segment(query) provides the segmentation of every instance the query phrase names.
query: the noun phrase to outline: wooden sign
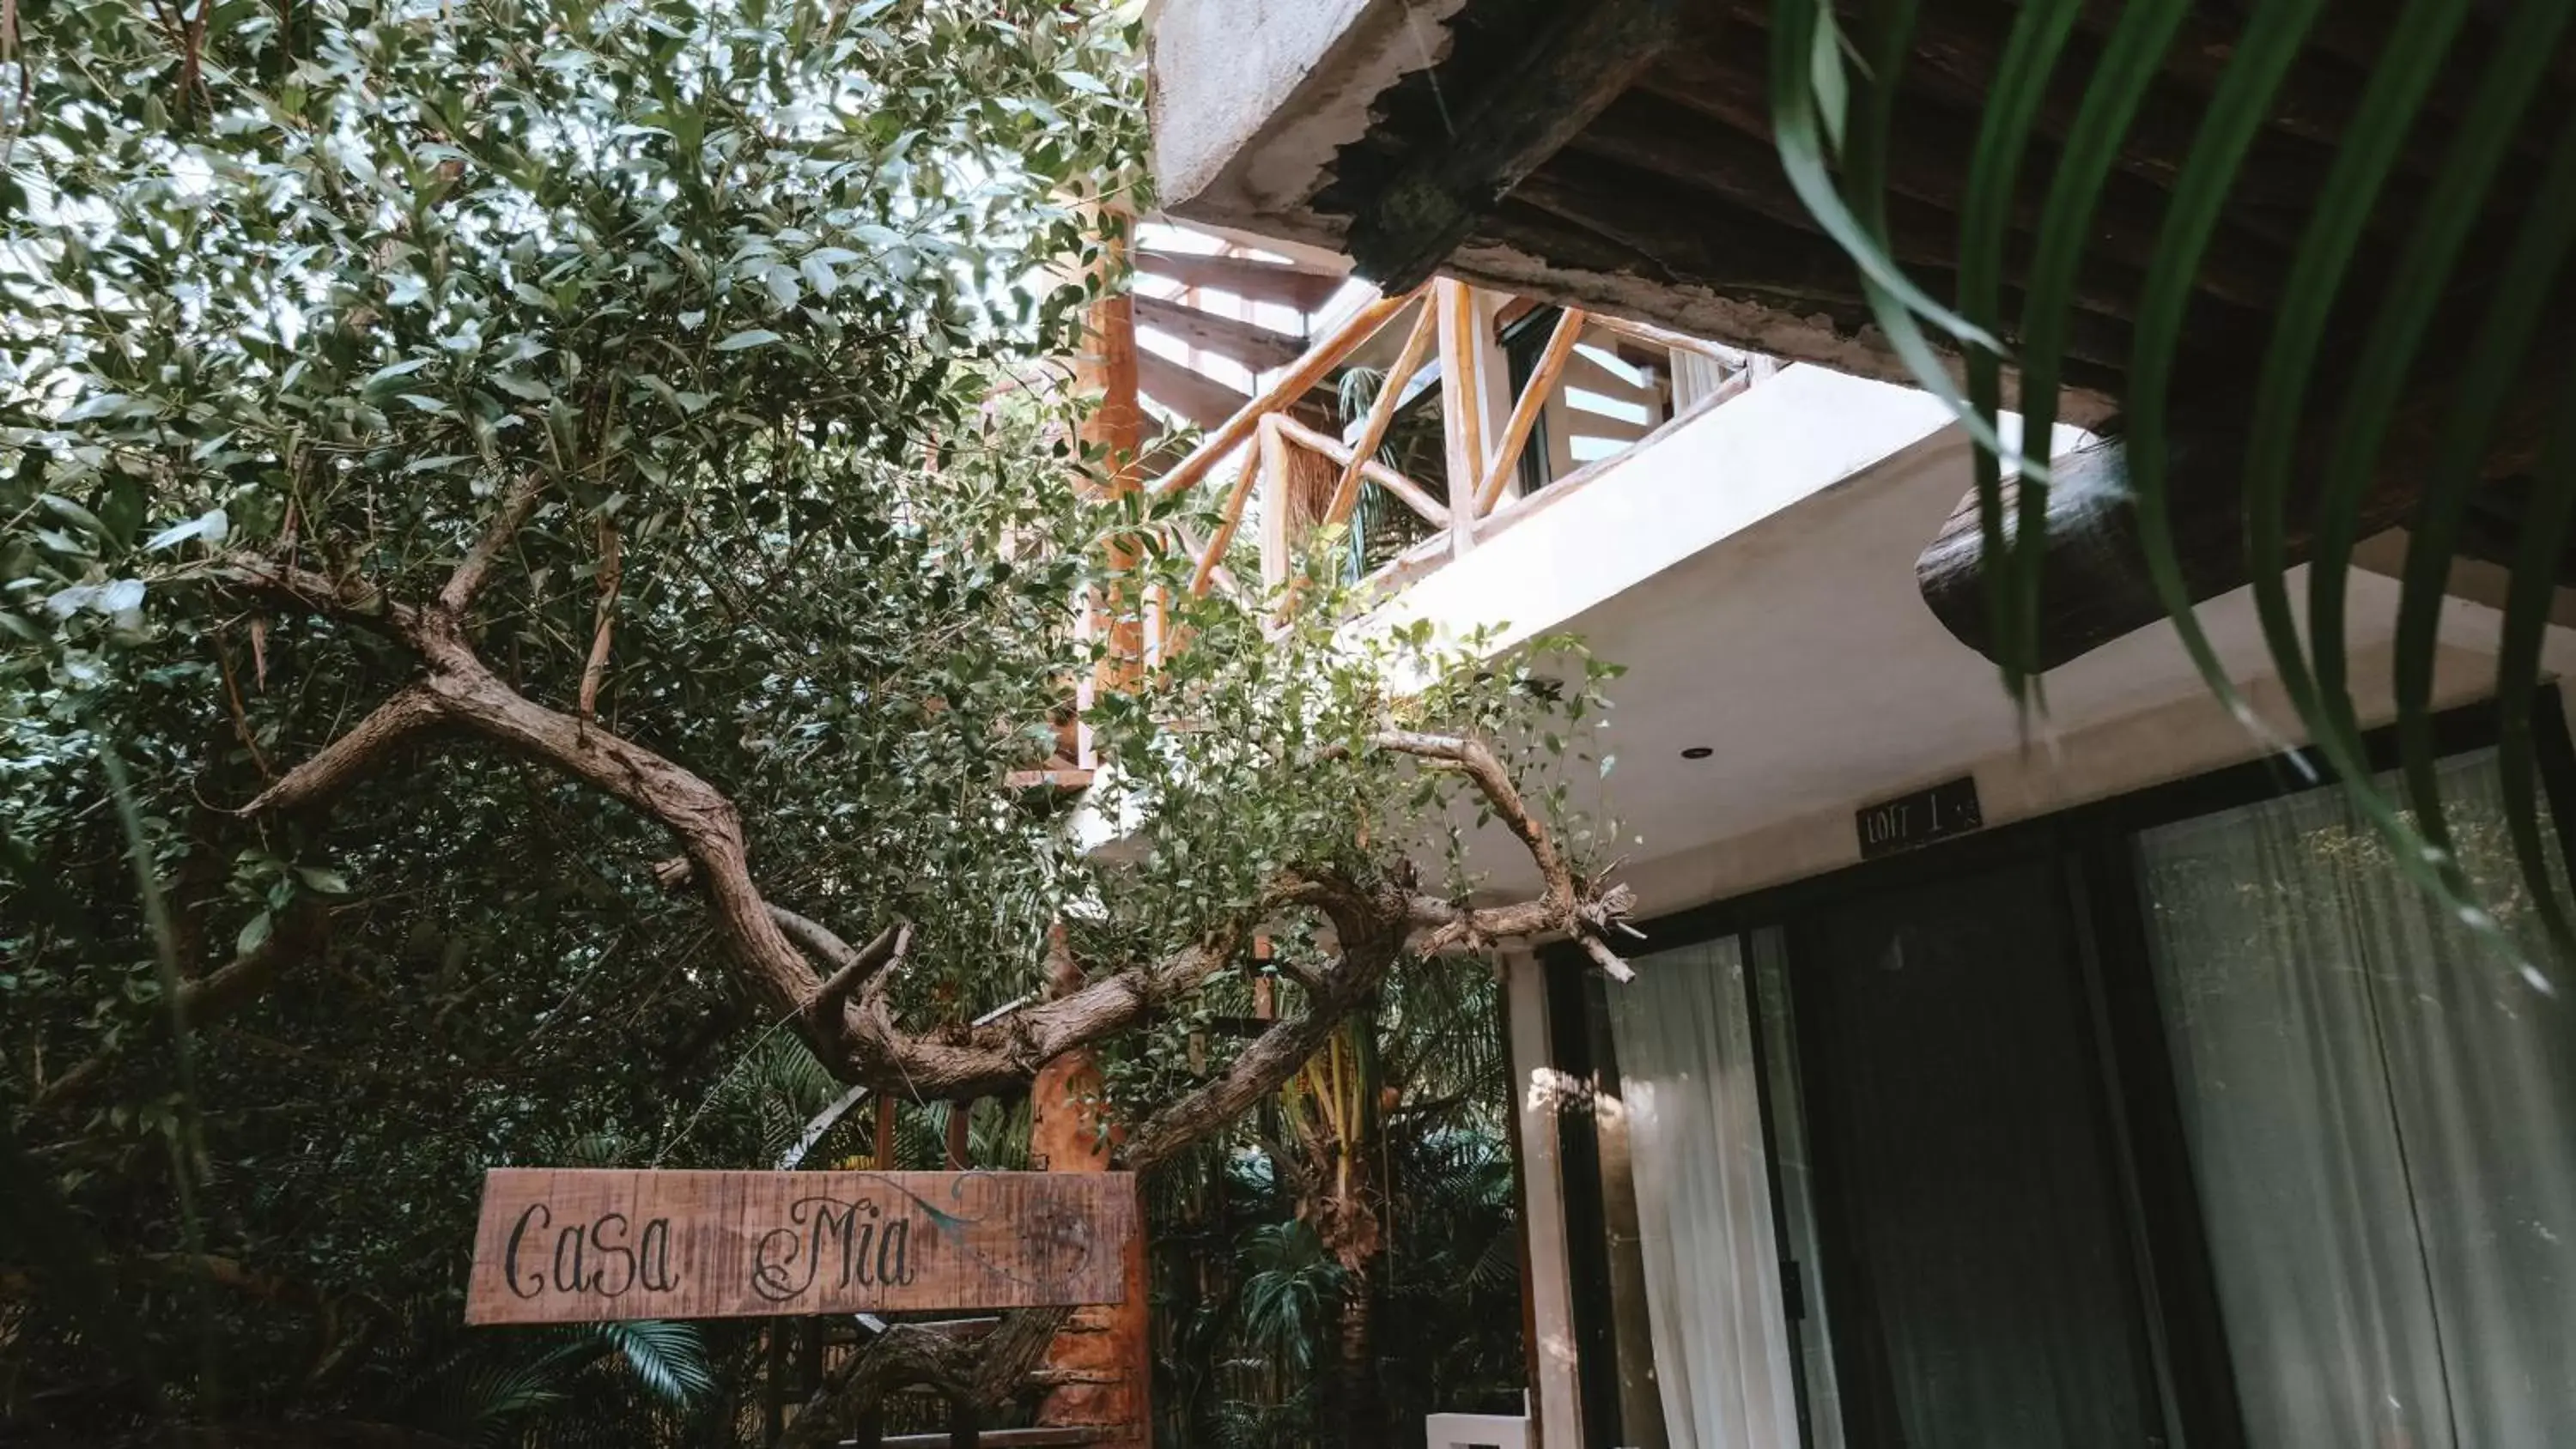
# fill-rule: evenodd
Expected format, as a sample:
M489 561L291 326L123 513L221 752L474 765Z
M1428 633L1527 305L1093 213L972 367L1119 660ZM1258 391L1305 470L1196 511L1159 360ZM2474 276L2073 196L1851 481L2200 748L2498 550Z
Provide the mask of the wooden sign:
M1983 824L1973 777L1962 777L1861 809L1855 814L1862 859L1873 859L1979 829Z
M496 1169L487 1174L466 1308L467 1323L493 1324L1104 1304L1124 1301L1126 1244L1138 1229L1134 1178L1124 1173L665 1171Z

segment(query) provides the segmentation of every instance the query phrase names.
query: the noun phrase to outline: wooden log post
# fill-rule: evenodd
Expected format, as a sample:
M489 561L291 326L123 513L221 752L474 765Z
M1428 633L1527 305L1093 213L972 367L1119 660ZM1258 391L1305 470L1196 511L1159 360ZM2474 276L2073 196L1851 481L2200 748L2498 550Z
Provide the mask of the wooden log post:
M1116 1449L1149 1449L1152 1443L1150 1297L1146 1236L1140 1198L1124 1264L1126 1299L1120 1305L1079 1308L1049 1345L1040 1373L1047 1386L1033 1421L1040 1427L1096 1429L1096 1443ZM1064 1054L1040 1067L1032 1085L1031 1166L1055 1172L1106 1171L1113 1143L1100 1114L1105 1081L1092 1052ZM1048 993L1058 998L1080 988L1084 979L1061 924L1049 931Z
M1074 392L1096 403L1082 421L1079 435L1086 454L1098 455L1101 467L1091 490L1101 502L1112 505L1142 486L1140 466L1143 420L1139 395L1135 299L1129 287L1126 262L1132 218L1109 207L1093 207L1098 252L1090 269L1102 288L1086 313L1082 351L1074 358ZM1140 601L1108 592L1090 601L1095 630L1106 642L1106 656L1096 672L1095 687L1116 690L1134 684L1146 653ZM1106 562L1113 568L1131 568L1143 558L1142 540L1119 537L1110 541Z
M1257 431L1262 516L1261 550L1264 595L1274 594L1286 585L1294 569L1293 500L1286 442L1275 416L1263 416Z
M1464 283L1444 278L1433 282L1433 298L1437 314L1452 555L1462 556L1474 547L1475 498L1486 464L1482 419L1480 317L1473 290Z
M1125 1250L1126 1301L1114 1307L1081 1309L1049 1344L1041 1373L1052 1386L1037 1409L1039 1427L1098 1426L1100 1443L1149 1449L1151 1360L1142 1212L1138 1207ZM1108 281L1087 319L1086 350L1076 361L1074 386L1102 399L1086 425L1085 441L1106 449L1111 463L1098 497L1113 506L1143 486L1137 455L1141 434L1134 304L1124 275L1131 219L1098 207L1101 265ZM1096 1128L1102 1079L1095 1054L1076 1050L1041 1064L1032 1083L1032 1167L1057 1172L1106 1170L1109 1144ZM1086 701L1099 690L1128 688L1141 679L1148 651L1144 599L1095 598L1089 618L1107 639L1101 664L1082 692ZM1049 993L1062 997L1083 983L1060 922L1049 931ZM952 1404L951 1445L973 1446L978 1440L974 1405ZM1096 1363L1104 1392L1070 1396L1062 1375ZM1107 563L1127 568L1142 560L1142 539L1113 540ZM964 1114L952 1118L950 1156L964 1155ZM1091 765L1087 726L1082 764Z

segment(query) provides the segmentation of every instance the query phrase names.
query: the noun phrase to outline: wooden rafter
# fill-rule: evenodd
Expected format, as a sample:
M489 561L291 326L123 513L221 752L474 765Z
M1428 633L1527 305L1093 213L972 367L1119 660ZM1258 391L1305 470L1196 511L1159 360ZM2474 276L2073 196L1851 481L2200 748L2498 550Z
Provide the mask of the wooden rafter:
M1557 150L1631 83L1681 32L1682 0L1589 0L1582 4L1547 7L1549 15L1459 111L1443 143L1429 148L1373 195L1349 227L1349 249L1363 273L1394 287L1421 282L1464 240L1495 201Z

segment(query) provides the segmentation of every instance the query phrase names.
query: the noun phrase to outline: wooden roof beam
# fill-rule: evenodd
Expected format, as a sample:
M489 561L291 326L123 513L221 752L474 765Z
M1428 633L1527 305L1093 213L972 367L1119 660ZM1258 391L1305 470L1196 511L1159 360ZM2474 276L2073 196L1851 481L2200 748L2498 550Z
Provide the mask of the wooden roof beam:
M1646 275L1728 296L1759 296L1771 307L1867 310L1860 297L1857 271L1843 254L1821 238L1654 184L1630 170L1588 157L1543 169L1524 180L1512 199L1547 211L1569 226L1592 232L1654 260ZM2071 311L2065 345L2068 386L2108 387L2124 370L2132 347L2127 321L2079 309ZM1953 289L1951 269L1917 268L1917 278L1937 295ZM1507 240L1508 221L1499 216L1486 233ZM2019 293L2006 290L2006 316L2016 315Z
M1775 149L1730 127L1715 125L1675 102L1656 95L1636 91L1620 99L1569 145L1568 154L1620 162L1727 202L1774 222L1822 237L1813 217L1789 185ZM1902 193L1890 195L1887 211L1893 253L1905 265L1956 268L1960 221L1941 207ZM2125 317L2143 288L2144 271L2100 253L2089 253L2080 264L2075 301L2086 309ZM2027 259L2019 254L2008 259L2007 280L2019 281ZM2131 250L2142 256L2153 247L2152 236L2140 236Z
M1720 122L1769 149L1774 145L1767 108L1768 82L1763 59L1766 40L1749 25L1739 23L1716 45L1678 45L1640 83L1640 89ZM1915 97L1903 104L1892 132L1888 174L1889 190L1956 215L1967 190L1966 162L1975 150L1975 118ZM2223 223L2221 244L2209 250L2196 283L2203 292L2240 306L2268 311L2285 280L2287 251L2271 237ZM2113 172L2096 208L2094 248L2099 255L2142 271L2153 264L2168 197L2152 183L2127 172ZM2011 214L2014 228L2024 238L2035 235L2056 161L2056 147L2035 145Z
M1447 135L1369 196L1349 226L1347 248L1361 271L1390 293L1418 287L1468 237L1478 221L1632 83L1680 35L1686 15L1699 12L1695 0L1590 0L1548 8L1548 17L1507 62L1485 75L1474 96L1457 107Z

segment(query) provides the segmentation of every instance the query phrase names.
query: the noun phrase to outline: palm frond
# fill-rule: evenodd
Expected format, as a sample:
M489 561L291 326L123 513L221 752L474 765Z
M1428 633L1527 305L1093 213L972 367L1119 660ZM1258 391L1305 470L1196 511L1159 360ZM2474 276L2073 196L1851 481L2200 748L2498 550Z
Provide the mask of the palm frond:
M588 1334L609 1347L650 1396L672 1407L686 1407L713 1393L718 1386L705 1341L697 1329L690 1324L664 1320L637 1320L584 1325Z
M2321 160L2248 383L2238 471L2247 580L2274 672L2308 742L2385 840L2398 867L2501 946L2518 951L2473 893L2442 825L2430 720L2443 598L2480 474L2576 240L2576 123L2536 171L2513 164L2570 32L2571 7L2549 0L2494 7L2474 48L2470 0L2405 0L2393 13L2331 157ZM1851 259L1891 350L1960 417L1978 447L1975 476L1992 650L2015 699L2039 709L2051 474L2005 443L2005 377L2018 378L2022 450L2045 453L2069 359L2078 273L2096 239L2096 206L2135 142L2145 103L2195 6L2188 0L2134 0L2109 21L2069 122L2053 116L2058 151L2026 243L2010 234L2050 98L2070 93L2061 65L2089 8L2077 0L2034 0L2017 8L1984 97L1962 194L1956 299L1938 300L1896 261L1883 217L1901 73L1914 48L1919 0L1858 5L1848 37L1832 0L1775 0L1770 33L1773 133L1787 176L1818 225ZM2148 581L2207 687L2268 746L2280 745L2240 694L2194 613L2174 507L2175 388L2199 281L2304 49L2328 9L2323 0L2259 0L2247 9L2173 182L2154 256L2128 307L2129 357L2116 391L2137 533ZM2462 296L2483 296L2485 313L2464 351L2444 340L2446 386L2410 532L2392 669L2408 808L2375 782L2350 676L2347 582L2362 534L2389 521L2375 502L2401 406L2421 384L2438 323ZM2517 855L2555 949L2576 959L2576 930L2545 849L2531 721L2545 626L2576 519L2576 440L2564 428L2543 447L2507 591L2495 693ZM2438 144L2428 191L2408 199L2401 242L2386 255L2365 249L2375 227L2397 235L2390 198L2400 159ZM2473 243L2500 216L2516 224L2502 267ZM2288 584L2302 538L2310 541L2303 627ZM2447 75L2465 100L2455 115L2432 116L2426 104ZM2005 265L2021 259L2019 316L2006 317Z
M506 1443L511 1431L528 1416L568 1401L563 1374L564 1353L559 1351L532 1360L482 1367L452 1386L453 1399L442 1405L448 1419L464 1430L464 1437L479 1446Z

